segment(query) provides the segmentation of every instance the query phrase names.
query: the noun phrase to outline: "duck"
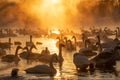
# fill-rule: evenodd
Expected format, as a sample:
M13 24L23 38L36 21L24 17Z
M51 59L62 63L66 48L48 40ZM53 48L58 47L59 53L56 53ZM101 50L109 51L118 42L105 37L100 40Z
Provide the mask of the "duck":
M33 67L25 69L25 72L28 74L47 74L51 76L54 76L57 72L57 71L53 65L53 60L56 59L57 61L57 58L56 54L53 54L50 60L49 65L50 66L43 64L44 65L40 64L42 65L37 65Z
M17 46L15 53L16 54L9 54L2 57L1 60L3 62L10 62L8 63L14 62L17 66L20 60L19 56L18 55L18 50L23 48L21 46Z

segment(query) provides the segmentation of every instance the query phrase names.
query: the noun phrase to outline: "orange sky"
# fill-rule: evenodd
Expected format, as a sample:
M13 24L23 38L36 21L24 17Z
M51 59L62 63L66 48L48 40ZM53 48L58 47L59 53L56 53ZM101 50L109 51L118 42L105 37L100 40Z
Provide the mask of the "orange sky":
M75 29L79 29L79 27L89 26L98 25L98 26L103 25L108 25L109 23L114 24L118 23L120 18L119 14L120 10L118 5L116 8L115 3L113 6L110 2L108 3L107 1L107 4L99 3L100 0L93 0L95 1L87 0L5 0L9 2L13 2L18 6L9 5L8 9L6 6L6 13L4 12L5 13L0 12L1 15L1 13L3 14L10 15L5 18L2 15L3 19L0 20L0 22L5 21L6 21L8 17L9 20L13 19L14 21L14 16L16 19L16 17L20 18L20 22L25 21L29 24L30 24L29 26L33 25L31 23L35 24L35 25L40 27L41 28L62 28L62 29L66 28ZM17 11L20 9L25 13L28 15L18 13L21 11Z

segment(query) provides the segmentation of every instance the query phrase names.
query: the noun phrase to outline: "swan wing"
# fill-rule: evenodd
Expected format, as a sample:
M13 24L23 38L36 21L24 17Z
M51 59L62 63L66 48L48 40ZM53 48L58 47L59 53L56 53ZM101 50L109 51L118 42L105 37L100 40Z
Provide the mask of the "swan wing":
M45 65L37 65L37 66L30 68L29 68L25 70L26 72L26 73L39 74L49 74L51 69L49 66Z
M73 61L75 65L80 66L85 65L90 63L87 57L80 55L78 55L74 57Z

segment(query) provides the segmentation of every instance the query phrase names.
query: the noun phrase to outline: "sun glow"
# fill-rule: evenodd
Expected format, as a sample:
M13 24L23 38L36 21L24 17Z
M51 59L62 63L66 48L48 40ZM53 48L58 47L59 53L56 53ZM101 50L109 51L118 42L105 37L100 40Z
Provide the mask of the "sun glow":
M56 29L57 30L52 30L51 33L58 34L60 34L60 31Z
M56 4L60 3L61 0L51 0L52 4Z
M70 16L73 19L71 16L73 15L73 16L77 14L76 5L79 0L74 0L76 1L72 0L33 0L35 1L26 2L25 6L23 6L23 9L27 11L26 12L34 17L37 17L38 19L39 24L40 22L40 27L47 29L51 29L56 28L63 29L68 26L68 27L73 23L69 22ZM27 9L27 10L25 9L26 7Z

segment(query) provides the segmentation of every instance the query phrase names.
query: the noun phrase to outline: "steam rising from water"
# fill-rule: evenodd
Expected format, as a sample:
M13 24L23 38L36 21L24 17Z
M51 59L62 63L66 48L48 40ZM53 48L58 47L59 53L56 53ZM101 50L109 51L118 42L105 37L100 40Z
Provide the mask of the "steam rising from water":
M91 26L95 25L99 26L114 25L118 25L120 21L120 1L118 0L93 0L95 1L87 0L1 0L4 1L4 5L2 1L1 4L2 4L0 7L1 11L0 12L0 17L2 17L0 20L1 24L13 23L17 23L18 25L31 27L32 28L34 26L44 29L53 28L70 28L70 27L75 29L75 28L77 29L82 26ZM8 1L10 2L7 2Z

